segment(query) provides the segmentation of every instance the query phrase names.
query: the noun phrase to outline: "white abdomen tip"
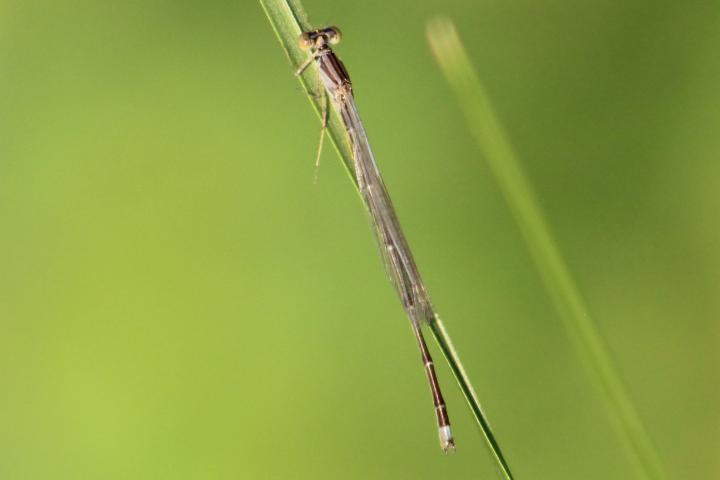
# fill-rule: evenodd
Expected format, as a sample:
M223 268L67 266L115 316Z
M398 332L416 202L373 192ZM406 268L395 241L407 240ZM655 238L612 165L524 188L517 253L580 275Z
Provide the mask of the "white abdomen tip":
M446 425L447 426L441 426L438 430L441 447L446 454L451 450L455 451L455 445L450 426Z

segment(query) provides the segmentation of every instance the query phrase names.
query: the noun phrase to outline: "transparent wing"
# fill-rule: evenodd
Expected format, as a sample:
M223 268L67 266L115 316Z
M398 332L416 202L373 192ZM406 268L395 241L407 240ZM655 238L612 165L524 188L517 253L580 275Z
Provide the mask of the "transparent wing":
M371 151L363 125L356 110L352 96L348 95L343 104L341 112L349 133L353 149L355 171L361 196L369 213L374 233L389 276L411 321L418 325L433 321L435 314L430 300L402 230L393 205Z

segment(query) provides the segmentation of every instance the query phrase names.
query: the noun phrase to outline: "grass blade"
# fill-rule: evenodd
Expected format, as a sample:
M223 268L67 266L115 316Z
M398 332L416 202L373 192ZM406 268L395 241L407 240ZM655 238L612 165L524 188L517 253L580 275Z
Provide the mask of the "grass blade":
M468 58L452 22L446 19L436 19L428 24L427 36L435 58L455 93L466 116L467 122L495 176L525 239L534 262L576 348L592 379L598 386L627 448L645 479L664 479L665 475L654 447L616 370L605 345L592 320L581 296L554 242L527 180L479 79Z
M513 479L508 465L500 449L499 445L481 408L480 403L442 321L438 318L429 327L469 405L471 411L484 436L489 449L501 473L506 480ZM297 40L301 32L312 29L299 1L295 0L259 0L263 7L293 68L297 68L307 58L307 54L298 47ZM357 188L357 181L354 176L352 153L348 139L335 109L331 105L328 129L329 135L353 182ZM321 108L318 100L312 91L319 82L316 68L312 66L300 77L300 81L316 111L320 117Z
M299 0L260 0L261 5L265 12L290 62L293 73L307 58L309 54L298 47L298 40L300 33L313 29ZM358 186L353 171L352 150L340 117L331 104L328 113L328 125L327 132L333 144L354 184ZM321 118L321 108L320 99L315 92L319 91L320 81L317 70L314 65L310 65L298 78L319 118Z

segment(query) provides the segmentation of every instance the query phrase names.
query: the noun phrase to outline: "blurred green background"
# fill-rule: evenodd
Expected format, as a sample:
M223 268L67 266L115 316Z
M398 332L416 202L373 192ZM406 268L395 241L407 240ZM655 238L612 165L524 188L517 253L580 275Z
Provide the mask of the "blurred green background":
M440 369L459 450L445 458L437 444L431 401L408 324L385 275L360 202L333 150L326 147L316 186L312 180L319 125L259 5L254 1L100 1L0 0L0 479L496 478L495 469L458 390L443 365ZM720 478L720 214L720 4L716 1L378 1L304 1L313 22L340 25L346 37L338 50L351 72L368 132L430 291L473 380L517 479L632 479L638 477L546 294L515 224L427 48L423 25L435 13L453 17L533 185L560 246L672 478Z

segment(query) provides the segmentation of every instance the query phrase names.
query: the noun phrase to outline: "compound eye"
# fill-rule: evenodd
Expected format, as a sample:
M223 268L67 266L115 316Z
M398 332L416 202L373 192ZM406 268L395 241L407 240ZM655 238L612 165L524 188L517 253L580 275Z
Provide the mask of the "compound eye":
M314 41L313 40L308 32L303 32L300 36L298 40L298 45L301 50L309 50L314 45Z
M325 32L326 37L329 44L334 45L338 44L342 38L342 34L339 28L335 27L328 27Z

